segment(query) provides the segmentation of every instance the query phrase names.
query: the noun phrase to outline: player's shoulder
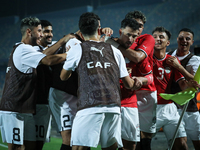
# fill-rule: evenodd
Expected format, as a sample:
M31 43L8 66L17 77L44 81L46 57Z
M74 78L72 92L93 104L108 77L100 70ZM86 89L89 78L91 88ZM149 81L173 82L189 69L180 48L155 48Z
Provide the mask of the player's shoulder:
M194 55L193 54L192 59L199 61L200 60L200 56Z
M141 35L137 38L141 39L144 38L147 39L145 38L152 39L154 40L153 36L149 34L144 34L142 35Z

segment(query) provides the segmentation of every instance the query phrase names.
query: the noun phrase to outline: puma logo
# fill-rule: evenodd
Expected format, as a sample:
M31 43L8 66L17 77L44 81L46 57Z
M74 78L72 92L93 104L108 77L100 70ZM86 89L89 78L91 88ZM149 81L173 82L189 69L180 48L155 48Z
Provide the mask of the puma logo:
M102 51L104 48L104 47L100 50L94 47L91 47L91 50L94 51L100 52L100 53L102 56L103 58L103 54Z

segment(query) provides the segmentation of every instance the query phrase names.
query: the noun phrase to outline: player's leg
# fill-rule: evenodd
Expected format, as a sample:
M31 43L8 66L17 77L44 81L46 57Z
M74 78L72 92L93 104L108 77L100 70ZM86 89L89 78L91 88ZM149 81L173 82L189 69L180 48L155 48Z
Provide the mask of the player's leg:
M122 121L121 124L121 134L123 145L123 149L126 150L135 150L136 146L136 142L139 142L140 140L140 135L139 122L138 109L136 108L125 107L121 107L121 117Z
M101 131L100 138L100 143L102 150L116 150L118 146L119 147L123 147L122 141L121 138L121 115L117 113L104 113L104 119Z
M71 135L71 141L72 149L76 149L78 146L78 149L90 147L97 147L99 143L102 126L105 116L101 113L84 115L82 116L83 113L80 113L80 115L76 115L76 116L74 119L72 129L73 129ZM82 112L85 110L81 110Z
M155 91L148 91L142 90L144 91L137 91L136 93L137 97L137 101L139 114L139 118L141 134L141 139L139 143L137 143L137 150L141 149L142 150L150 150L151 148L151 140L153 135L156 131L156 116L157 98L157 92Z
M38 150L42 150L43 146L45 142L49 142L50 141L49 137L50 139L51 119L51 115L49 106L44 104L37 104L36 107L36 115L34 115L35 124L36 130L36 149Z
M1 111L0 114L0 125L2 140L3 142L8 144L8 150L19 149L24 143L24 118L21 116L17 114L19 113L11 112L7 113L3 111Z
M62 91L52 88L50 88L49 97L49 104L53 115L55 119L56 123L58 127L58 131L61 132L62 140L62 144L60 150L66 150L66 149L70 150L71 148L70 144L71 134L72 123L76 112L77 106L76 107L77 98L74 96Z
M183 119L184 123L184 125L187 135L188 139L192 140L193 145L195 149L196 150L198 150L200 147L200 135L199 137L200 133L200 118L199 111L195 111L197 112L185 112ZM179 114L183 111L179 110L180 111Z
M177 126L180 116L178 113L177 108L174 103L170 103L172 104L166 104L165 109L164 107L163 112L165 115L167 119L168 117L168 122L164 125L163 130L166 136L169 145L170 144L171 144L173 136L174 136L175 131L177 127ZM183 123L181 123L178 130L177 135L172 148L174 150L186 150L188 149L187 142L187 137L185 129Z

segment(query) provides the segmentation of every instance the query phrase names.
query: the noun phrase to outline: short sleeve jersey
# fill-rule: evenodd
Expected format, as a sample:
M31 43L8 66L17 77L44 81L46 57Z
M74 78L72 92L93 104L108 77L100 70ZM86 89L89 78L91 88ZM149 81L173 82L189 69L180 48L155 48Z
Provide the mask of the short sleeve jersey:
M132 71L133 71L132 75L139 76L144 76L152 72L151 67L152 69L152 65L153 65L151 60L153 59L153 53L154 49L155 41L152 35L146 34L139 36L136 40L132 45L130 48L131 49L135 50L139 50L145 53L146 57L144 60L137 64L136 64L133 62L127 62L126 61L127 65L132 66ZM149 85L145 85L140 89L138 90L145 90L152 91L156 91L155 85L154 82L153 83Z
M178 70L171 66L166 63L166 59L171 56L167 54L166 55L163 59L157 59L154 55L153 67L153 71L154 81L157 91L157 104L165 104L172 103L172 101L170 100L166 100L162 98L159 94L161 93L165 93L170 94L171 92L171 85L173 80L175 80L177 82L185 77L183 77L183 76Z

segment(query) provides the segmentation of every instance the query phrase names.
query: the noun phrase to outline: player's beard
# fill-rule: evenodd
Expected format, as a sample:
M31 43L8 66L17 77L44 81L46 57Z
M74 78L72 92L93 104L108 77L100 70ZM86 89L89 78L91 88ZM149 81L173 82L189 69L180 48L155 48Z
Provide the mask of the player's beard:
M32 46L37 46L38 45L37 40L40 40L32 34L31 36L31 40Z

